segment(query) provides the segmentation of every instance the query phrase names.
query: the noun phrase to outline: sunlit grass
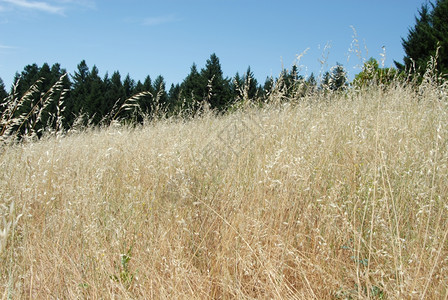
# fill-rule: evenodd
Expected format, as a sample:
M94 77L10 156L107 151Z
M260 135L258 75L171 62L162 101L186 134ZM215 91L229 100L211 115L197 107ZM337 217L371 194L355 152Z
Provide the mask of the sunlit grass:
M0 155L0 211L3 217L0 253L0 291L3 298L120 298L207 299L211 298L280 299L348 299L352 298L403 299L413 298L442 299L448 294L448 151L448 124L446 88L429 85L418 90L398 84L385 89L374 88L356 92L317 94L299 100L257 108L248 107L222 117L207 113L187 121L173 119L156 121L137 128L114 126L61 136L44 138L37 142L4 147Z

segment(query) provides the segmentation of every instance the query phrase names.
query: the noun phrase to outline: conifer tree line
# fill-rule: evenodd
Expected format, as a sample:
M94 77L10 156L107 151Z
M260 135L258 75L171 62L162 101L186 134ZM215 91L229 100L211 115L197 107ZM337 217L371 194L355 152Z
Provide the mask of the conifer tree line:
M192 65L189 74L181 83L173 84L167 89L165 79L160 75L152 79L149 75L142 81L136 81L128 74L123 78L118 71L100 76L97 66L89 67L84 59L80 62L73 74L66 74L66 70L57 63L51 66L45 62L41 67L35 64L25 66L21 73L16 73L14 80L15 84L8 93L0 78L0 98L3 102L0 107L3 111L9 94L18 99L26 98L26 102L15 111L17 115L36 106L42 110L44 91L51 91L53 99L45 107L46 118L39 120L38 127L45 127L54 128L58 126L67 129L80 121L90 125L101 125L112 119L113 115L119 114L121 119L131 119L135 121L142 121L142 115L151 116L156 113L162 113L166 115L191 115L199 111L206 105L211 109L217 112L224 112L243 99L254 101L265 101L276 84L285 97L298 97L317 88L317 83L313 74L307 80L299 74L297 66L293 66L291 70L283 70L278 78L267 78L263 85L259 84L250 67L243 75L236 73L234 77L230 78L224 76L219 59L216 54L212 54L206 62L205 67L199 70L196 64ZM116 111L130 100L134 102L126 107L131 109ZM57 114L62 122L57 124ZM339 73L335 72L333 76L340 77ZM345 86L346 78L340 87ZM62 107L63 111L56 111Z

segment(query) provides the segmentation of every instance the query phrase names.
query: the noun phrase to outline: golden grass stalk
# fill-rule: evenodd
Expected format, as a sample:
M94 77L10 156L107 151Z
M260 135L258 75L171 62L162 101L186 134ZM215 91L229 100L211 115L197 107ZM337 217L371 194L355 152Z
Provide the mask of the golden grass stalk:
M114 126L43 139L37 142L6 147L0 157L0 199L6 206L15 201L13 216L23 215L10 234L0 258L0 296L15 298L38 298L207 299L213 298L278 299L406 299L411 298L444 299L448 292L448 204L448 123L446 86L427 85L417 93L414 88L396 83L386 88L374 88L342 93L309 95L300 100L256 108L249 106L230 114L217 116L209 113L187 120L163 119L138 127Z

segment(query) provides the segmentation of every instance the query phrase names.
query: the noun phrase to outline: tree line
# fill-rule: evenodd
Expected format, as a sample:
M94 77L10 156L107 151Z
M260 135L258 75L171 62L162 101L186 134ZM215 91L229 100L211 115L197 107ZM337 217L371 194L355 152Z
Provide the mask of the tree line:
M17 116L35 107L45 113L46 117L41 116L38 123L28 124L39 128L69 129L78 121L91 125L100 125L108 122L115 116L125 119L142 120L143 115L150 116L162 112L166 115L191 115L202 109L205 105L217 112L224 112L244 99L261 102L266 101L275 86L286 98L299 97L326 85L334 91L348 86L345 72L341 64L331 73L327 73L320 87L317 86L317 80L313 74L307 78L299 74L298 66L294 66L289 70L283 70L278 78L267 77L264 84L259 84L249 66L245 74L236 73L232 78L224 76L219 59L215 53L206 62L205 67L199 70L196 64L191 65L190 72L184 80L167 88L163 76L159 75L153 80L149 75L142 81L134 81L129 74L123 78L119 72L107 73L101 78L97 66L89 67L84 59L79 63L74 74L70 75L57 63L51 66L45 63L41 66L34 64L25 66L21 73L16 73L14 80L15 84L8 93L0 78L0 99L3 99L0 108L2 113L5 109L6 105L12 99L25 99L13 114ZM52 100L45 104L43 100L51 95ZM118 110L124 106L129 109Z

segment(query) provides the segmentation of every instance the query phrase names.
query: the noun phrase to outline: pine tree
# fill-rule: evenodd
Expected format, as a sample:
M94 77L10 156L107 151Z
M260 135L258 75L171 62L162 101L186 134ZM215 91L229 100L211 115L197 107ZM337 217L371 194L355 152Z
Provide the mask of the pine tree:
M135 91L135 81L132 79L131 78L129 74L128 73L123 82L123 86L125 94L125 97L126 99L134 95Z
M438 55L438 62L439 70L444 74L448 74L448 0L439 0L434 8L432 16L432 20L434 32L437 42L440 47Z
M254 100L257 96L258 87L258 83L254 75L249 66L243 79L244 83L244 87L246 95L248 98Z
M281 73L279 83L281 84L281 88L283 92L285 97L289 98L296 97L302 97L304 93L303 88L304 84L304 79L302 75L299 75L299 70L297 65L293 65L290 71L284 69Z
M271 75L271 77L267 77L263 86L264 94L266 95L270 93L274 87L275 81L274 83L274 79Z
M85 60L83 60L77 65L77 69L72 77L73 84L72 86L71 95L69 103L67 103L68 109L66 112L66 118L71 127L76 118L78 118L81 114L86 113L84 106L85 100L90 89L90 81L89 83L90 72Z
M323 76L319 89L322 90L327 91L325 90L330 90L330 85L331 77L330 72L326 71Z
M164 80L163 76L159 75L154 81L153 83L154 97L155 102L152 104L157 106L157 109L161 109L164 111L166 111L168 107L168 95L166 91L166 84Z
M85 100L83 105L87 114L89 118L93 123L95 125L99 124L103 117L106 113L106 109L104 105L106 102L105 97L106 89L103 81L99 75L99 69L94 65L91 70L88 80L90 86Z
M183 102L183 107L188 110L195 111L199 108L198 105L203 99L205 91L205 87L202 85L201 76L198 71L196 64L193 63L189 73L182 83L180 87L181 88L180 97Z
M232 94L232 98L235 102L238 99L242 99L243 97L244 82L244 78L240 76L241 75L237 72L233 78L230 84L231 94Z
M200 74L201 76L201 85L205 92L203 96L208 102L211 108L220 111L224 110L232 101L232 96L230 86L230 80L224 78L219 59L216 54L212 54L208 60L207 60L205 68L202 69Z
M426 71L430 58L435 56L439 46L438 61L438 70L443 73L448 73L448 12L448 0L438 0L435 4L431 3L429 8L427 3L423 4L421 8L418 12L419 16L415 18L415 23L414 27L410 29L406 39L402 38L402 44L406 55L403 60L405 64L394 62L400 71L407 70L414 70L421 75Z
M132 122L141 122L142 120L141 116L139 116L138 109L132 108L129 106L126 107L125 105L135 105L139 106L141 104L130 99L136 94L136 84L135 82L128 73L123 82L122 86L122 90L123 96L117 103L117 108L115 108L119 110L118 118L126 120L132 120Z
M2 101L8 96L8 92L7 94L4 83L2 79L0 77L0 100Z
M53 87L66 72L59 64L55 64L51 67L45 62L42 67L38 67L37 64L27 65L21 73L16 73L14 80L17 86L15 98L24 99L20 106L15 112L15 117L28 115L27 119L21 126L21 132L24 133L26 131L31 132L31 129L40 136L45 128L50 127L55 128L56 124L55 118L62 110L62 95L64 95L66 90L70 90L70 82L68 78L63 78L62 84L58 85L57 87ZM58 106L61 111L58 114Z
M179 84L174 85L172 83L169 91L168 94L168 108L169 112L176 113L178 112L181 107L182 103L180 96L181 89Z
M119 71L115 71L112 75L110 79L110 85L108 89L108 98L110 98L110 101L114 103L120 99L123 100L126 96L125 90L123 86L123 85Z
M125 91L121 80L121 76L119 72L115 71L110 78L107 72L103 79L103 84L105 92L104 97L102 97L103 102L101 103L100 112L102 116L106 116L111 114L113 109L115 109L117 105L120 105L125 99Z
M332 70L330 74L329 87L330 90L334 91L338 91L346 89L347 85L348 85L346 72L341 64L337 63L335 67Z
M101 121L107 110L105 107L106 100L106 85L100 77L98 68L94 65L90 71L84 59L78 66L78 68L73 77L73 88L71 94L71 110L72 114L71 121L73 122L75 118L83 114L85 115L84 121L85 125L90 120L95 126Z
M135 93L148 92L151 94L140 97L139 104L140 108L142 112L149 115L153 106L153 102L155 98L155 92L152 85L152 81L150 77L151 76L147 76L142 84L139 80L137 83L135 89Z
M63 117L66 106L66 102L70 96L70 90L71 84L68 76L62 77L63 75L67 73L65 69L61 69L60 64L56 63L50 68L48 64L43 64L39 71L39 76L42 80L42 85L41 90L45 93L43 97L48 97L44 106L44 108L41 114L41 118L40 123L36 129L40 129L45 127L49 127L55 129L61 125L67 127L66 121ZM55 84L62 78L61 86L55 86ZM58 124L57 121L62 121L62 124Z
M14 83L18 83L17 86L16 91L19 98L21 98L31 86L37 82L40 78L39 74L40 68L36 65L38 64L31 64L33 65L28 65L24 67L23 71L19 74L17 72L14 78Z
M4 83L2 79L0 77L0 119L1 121L1 117L6 107L5 108L7 97L8 97L8 93L6 92Z
M314 73L311 73L311 74L306 81L306 87L305 89L307 93L314 93L316 91L317 83Z

